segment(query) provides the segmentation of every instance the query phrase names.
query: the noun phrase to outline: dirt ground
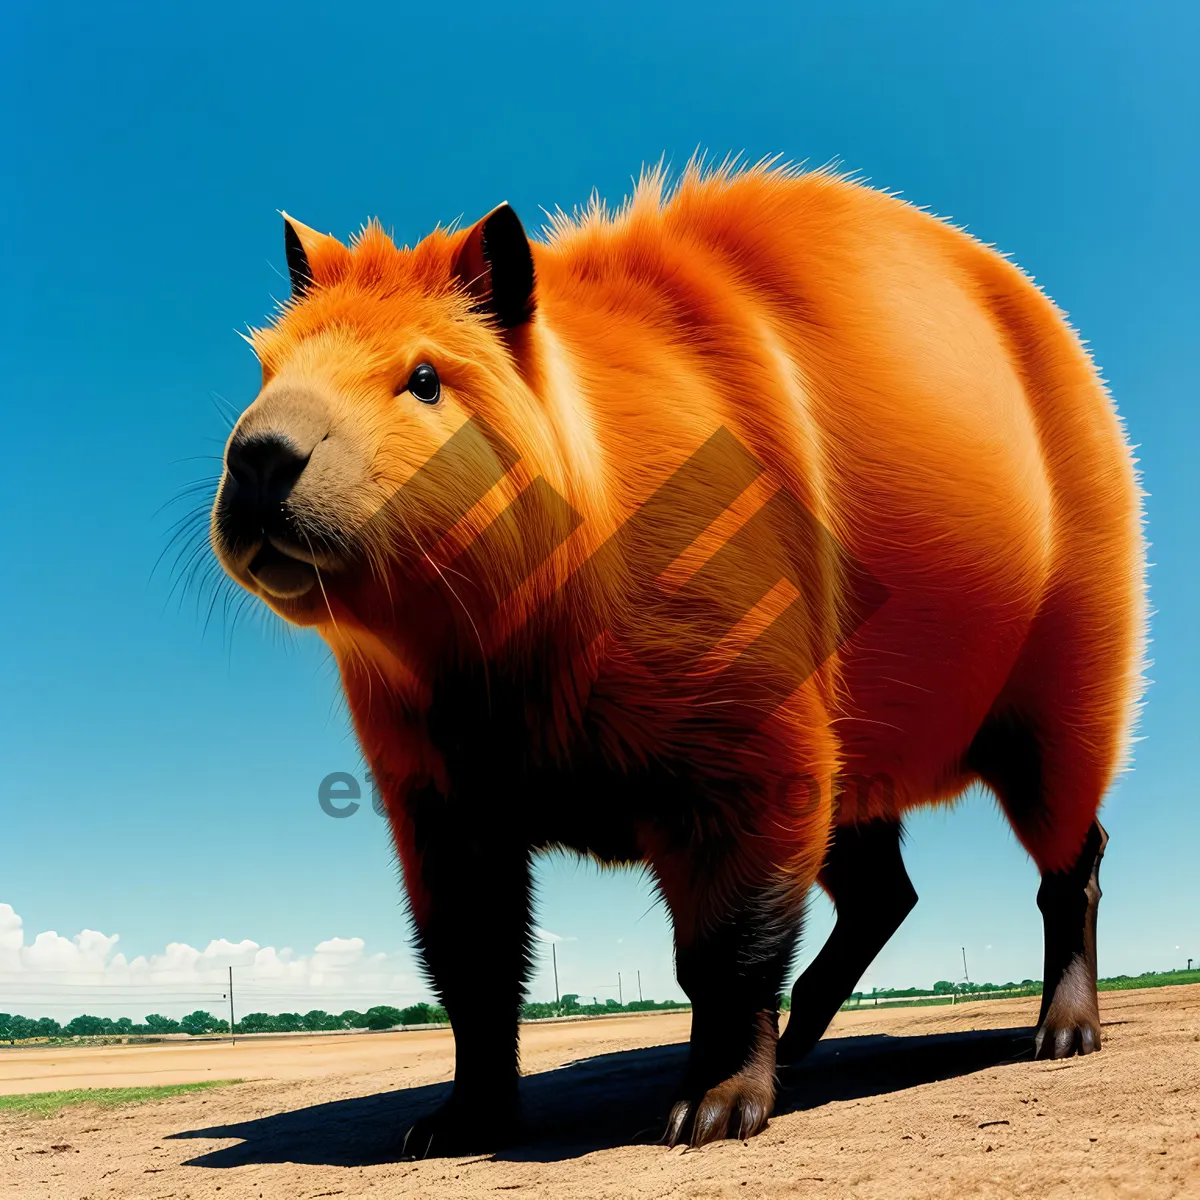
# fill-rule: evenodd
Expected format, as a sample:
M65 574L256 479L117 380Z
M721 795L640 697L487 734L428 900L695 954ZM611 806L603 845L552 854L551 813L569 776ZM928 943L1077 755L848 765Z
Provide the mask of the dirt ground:
M77 1107L45 1119L0 1114L0 1197L298 1200L317 1197L406 1196L461 1200L512 1193L528 1198L727 1197L1200 1197L1200 987L1101 994L1105 1045L1101 1054L1054 1063L1033 1063L1029 1025L1036 1015L1037 1000L979 1002L948 1008L915 1008L842 1014L806 1065L788 1075L770 1128L748 1143L728 1142L695 1152L656 1146L683 1056L688 1019L681 1014L524 1027L524 1095L530 1133L522 1144L490 1157L397 1162L395 1133L444 1094L452 1069L452 1042L444 1032L173 1046L0 1051L0 1093L245 1077L240 1085L122 1109Z

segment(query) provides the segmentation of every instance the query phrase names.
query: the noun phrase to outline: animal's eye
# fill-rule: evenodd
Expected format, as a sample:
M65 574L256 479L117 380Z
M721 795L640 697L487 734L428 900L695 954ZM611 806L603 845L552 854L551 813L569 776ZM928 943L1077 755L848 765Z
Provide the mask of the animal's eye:
M434 367L427 363L422 363L415 368L408 381L406 388L415 398L426 404L436 404L440 397L440 380Z

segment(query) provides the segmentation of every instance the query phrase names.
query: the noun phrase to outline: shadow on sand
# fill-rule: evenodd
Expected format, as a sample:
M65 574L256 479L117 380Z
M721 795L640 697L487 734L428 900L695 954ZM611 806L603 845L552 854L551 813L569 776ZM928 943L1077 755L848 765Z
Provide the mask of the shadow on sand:
M661 1134L686 1055L685 1044L609 1053L525 1078L521 1085L526 1131L521 1143L494 1156L511 1161L559 1161L615 1145L656 1142ZM880 1095L1033 1057L1032 1029L1003 1029L905 1037L874 1035L823 1040L800 1066L783 1071L776 1114L807 1110L832 1102ZM239 1144L200 1155L186 1164L217 1168L284 1162L354 1167L398 1160L402 1133L415 1118L439 1104L450 1088L446 1083L331 1102L223 1126L215 1126L169 1135L174 1139L242 1139Z

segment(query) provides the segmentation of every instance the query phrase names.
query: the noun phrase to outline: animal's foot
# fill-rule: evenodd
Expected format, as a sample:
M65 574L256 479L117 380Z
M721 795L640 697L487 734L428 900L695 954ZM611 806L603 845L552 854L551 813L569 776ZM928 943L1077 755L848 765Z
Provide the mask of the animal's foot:
M403 1158L451 1157L494 1150L512 1141L519 1128L519 1110L515 1089L465 1094L456 1087L447 1101L435 1111L417 1120L405 1135L401 1152Z
M1086 1055L1101 1048L1100 1020L1097 1013L1057 1014L1053 1007L1035 1033L1035 1059L1062 1059L1076 1054Z
M747 1139L764 1129L773 1110L775 1099L775 1076L744 1070L705 1092L684 1097L673 1106L664 1137L665 1143L671 1147L686 1142L694 1148L729 1137Z

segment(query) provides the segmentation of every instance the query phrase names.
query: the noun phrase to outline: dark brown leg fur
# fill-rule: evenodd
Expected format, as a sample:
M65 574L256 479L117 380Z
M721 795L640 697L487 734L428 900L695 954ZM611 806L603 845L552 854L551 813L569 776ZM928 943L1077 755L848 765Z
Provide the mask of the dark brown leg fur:
M672 905L676 925L677 976L693 1004L690 1052L680 1098L672 1108L664 1138L670 1147L686 1141L694 1147L727 1137L747 1138L763 1130L772 1112L776 1095L775 1048L778 1031L778 998L801 916L787 910L785 902L773 900L745 904L719 924L692 932L688 918L691 903L704 903L700 893L685 906Z
M1045 953L1042 1007L1035 1042L1036 1058L1064 1058L1076 1053L1085 1054L1100 1048L1100 1026L1096 985L1096 923L1100 894L1098 869L1108 838L1098 821L1092 822L1075 863L1065 870L1043 871L1037 901L1044 918ZM1057 795L1048 790L1043 744L1032 724L1015 716L989 718L976 736L968 755L968 764L994 789L1020 838L1037 861L1040 847L1053 842L1058 831Z
M874 821L858 826L839 826L835 833L820 880L836 906L837 921L828 941L794 986L790 1017L776 1049L780 1065L797 1063L812 1049L869 965L918 901L900 854L900 825L891 822Z
M417 924L415 940L437 994L448 1011L455 1036L456 1061L453 1091L441 1108L416 1122L404 1138L403 1155L419 1158L492 1149L511 1139L518 1126L518 1018L524 983L530 968L530 850L500 827L488 827L476 812L466 821L442 799L432 794L413 803L414 845L420 866L419 878L405 880L414 901L414 911L425 915Z
M1045 1059L1069 1057L1074 1054L1088 1054L1102 1046L1097 992L1096 927L1100 896L1099 867L1108 838L1100 822L1093 822L1076 863L1068 871L1044 873L1036 900L1044 918L1045 958L1042 1002L1035 1042L1035 1057Z

